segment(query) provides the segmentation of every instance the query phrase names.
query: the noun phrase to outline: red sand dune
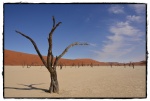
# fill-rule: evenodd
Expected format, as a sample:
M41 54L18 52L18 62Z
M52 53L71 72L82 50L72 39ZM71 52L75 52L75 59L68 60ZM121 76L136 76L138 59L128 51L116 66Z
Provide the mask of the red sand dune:
M41 60L40 59L38 55L29 54L20 52L18 52L10 50L4 50L4 65L43 65ZM106 65L108 64L104 62L100 62L90 59L73 59L75 60L69 59L62 59L64 58L60 59L59 64L66 65L66 66L71 65L79 65L77 64L82 65L82 64L86 65L90 65L92 63L94 65ZM44 56L45 61L46 60L46 56Z
M43 65L41 60L40 59L38 55L29 54L20 52L13 51L11 50L6 50L5 48L4 53L4 65ZM64 58L60 59L59 64L60 66L60 64L68 66L76 65L80 64L78 65L90 65L90 64L102 66L110 65L110 63L104 62L100 62L90 59L62 59ZM146 61L141 61L139 62L134 62L135 65L146 65ZM124 65L121 63L113 62L113 65ZM46 60L46 56L44 56L45 61Z

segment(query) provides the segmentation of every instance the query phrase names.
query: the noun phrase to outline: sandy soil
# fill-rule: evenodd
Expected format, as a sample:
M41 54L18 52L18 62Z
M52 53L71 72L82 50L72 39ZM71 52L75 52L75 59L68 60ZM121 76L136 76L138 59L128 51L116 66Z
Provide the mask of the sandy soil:
M144 66L135 66L135 69L131 68L133 67L128 67L124 68L123 66L117 66L112 68L108 66L102 66L96 67L96 66L92 68L90 67L79 67L81 68L73 67L64 67L61 71L58 67L57 69L58 77L60 92L59 94L50 94L46 92L45 91L49 88L50 80L50 76L46 68L40 66L36 66L28 68L22 68L22 66L5 66L4 69L4 97L37 97L35 98L42 97L87 97L94 97L105 98L112 97L110 98L124 97L122 98L129 97L135 97L137 98L142 97L146 97L146 67Z

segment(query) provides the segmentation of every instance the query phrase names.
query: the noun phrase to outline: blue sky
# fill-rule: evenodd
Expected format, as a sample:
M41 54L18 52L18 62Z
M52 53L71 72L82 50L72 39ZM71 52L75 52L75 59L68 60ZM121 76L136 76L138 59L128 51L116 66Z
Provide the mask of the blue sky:
M123 62L138 61L145 60L146 56L145 52L146 50L146 5L142 4L5 4L4 7L4 48L7 49L23 52L27 53L36 54L36 52L33 46L30 41L15 32L15 30L18 30L25 34L29 36L36 42L39 49L42 55L46 56L48 48L48 41L47 43L48 34L52 27L52 16L55 16L56 22L62 21L62 23L56 30L53 35L53 52L54 56L60 55L65 48L70 44L74 42L87 42L91 45L87 46L76 46L71 48L63 57L64 58L74 59L79 58L89 58L100 61L109 62L111 61L116 62Z

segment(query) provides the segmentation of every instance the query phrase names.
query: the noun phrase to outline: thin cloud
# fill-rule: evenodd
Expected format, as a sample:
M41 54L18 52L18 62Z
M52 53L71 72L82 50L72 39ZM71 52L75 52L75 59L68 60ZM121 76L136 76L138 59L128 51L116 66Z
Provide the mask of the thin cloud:
M110 32L115 34L116 35L121 35L132 36L139 32L139 29L135 28L134 27L130 25L128 21L124 22L120 22L115 25L110 27Z
M97 47L97 44L93 43L89 43L90 46Z
M111 13L117 14L124 13L124 7L123 7L119 5L113 5L107 10Z
M141 16L131 15L129 15L125 18L127 18L127 20L134 22L142 22L142 20Z
M134 9L136 13L140 14L145 12L146 8L146 5L144 4L131 4L128 6Z
M107 41L105 41L103 46L101 50L99 51L94 51L94 53L96 53L99 57L100 58L106 60L113 60L117 59L116 60L122 57L131 52L135 49L136 49L136 45L141 42L141 37L143 33L138 29L133 26L130 25L130 22L129 24L127 20L126 22L119 22L115 24L109 28L110 33L112 33L112 35L107 36Z

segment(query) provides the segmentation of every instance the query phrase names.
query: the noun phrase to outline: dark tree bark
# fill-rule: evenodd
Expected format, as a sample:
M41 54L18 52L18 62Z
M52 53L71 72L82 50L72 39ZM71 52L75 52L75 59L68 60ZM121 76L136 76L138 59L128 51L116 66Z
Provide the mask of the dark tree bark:
M51 84L50 82L49 92L52 93L59 93L59 86L57 76L56 68L58 64L58 62L63 55L72 47L76 45L89 45L86 43L82 43L76 42L71 44L67 47L66 48L58 57L56 56L54 60L54 58L52 50L52 37L53 33L57 27L62 23L60 22L59 21L56 25L55 23L55 19L56 18L52 17L53 22L53 26L49 34L48 40L49 46L47 56L47 62L45 61L38 48L36 44L33 40L33 39L19 31L16 30L16 32L29 40L30 40L34 47L42 62L49 72L50 74Z
M51 81L49 91L51 93L59 93L59 86L57 78L57 72L55 71L51 73L50 74Z

